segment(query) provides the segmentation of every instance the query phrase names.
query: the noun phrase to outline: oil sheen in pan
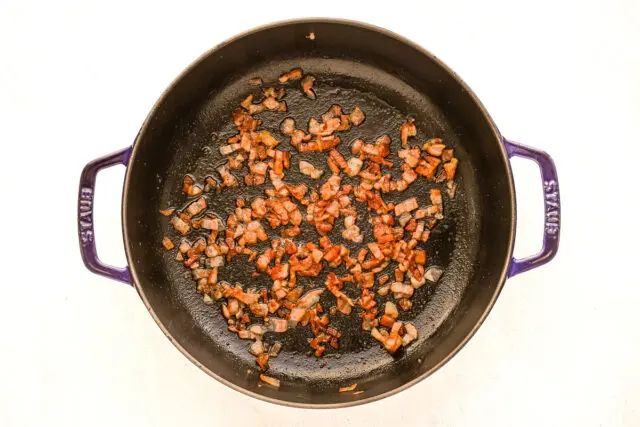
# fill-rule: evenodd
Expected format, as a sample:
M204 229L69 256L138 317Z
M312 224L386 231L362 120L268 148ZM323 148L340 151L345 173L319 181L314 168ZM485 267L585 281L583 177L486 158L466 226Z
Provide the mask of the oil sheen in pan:
M265 343L282 342L283 348L279 357L270 359L269 375L292 380L308 379L312 376L327 380L353 380L389 369L402 369L403 363L390 364L395 360L409 360L412 353L424 351L423 345L449 314L450 309L456 305L467 279L459 277L469 274L470 266L463 261L464 257L453 257L453 251L469 251L467 239L460 239L460 235L478 235L471 230L476 226L467 220L470 206L459 202L468 199L465 193L465 155L457 144L457 138L432 102L408 86L399 88L395 93L386 87L374 85L366 77L371 71L367 65L332 59L322 60L314 59L313 65L316 71L305 68L304 60L278 65L277 74L297 65L316 76L317 101L308 100L294 83L288 84L285 98L289 109L288 113L266 112L257 115L263 122L262 127L281 139L281 146L292 152L291 168L286 171L285 182L306 184L309 188L318 187L326 178L316 181L298 172L297 163L302 159L326 170L326 153L298 153L279 132L280 122L287 117L295 118L297 127L305 128L310 116L318 117L333 104L338 104L348 112L357 104L367 116L364 124L339 134L343 142L336 149L349 158L351 142L359 138L372 143L379 135L388 134L392 139L390 160L399 165L397 152L400 148L399 128L409 115L415 117L419 133L413 140L416 144L432 137L441 137L447 145L453 145L460 160L460 169L456 179L458 188L456 198L451 202L445 195L445 219L433 230L430 240L424 246L428 254L428 265L436 264L445 267L445 274L438 285L425 285L414 293L412 310L407 313L401 312L400 319L413 322L419 329L419 340L391 356L365 331L361 331L356 309L349 317L339 314L332 316L332 323L342 334L339 351L328 352L318 359L310 355L307 339L313 336L309 327L299 327L284 334L266 334ZM201 182L207 175L216 176L215 168L225 162L217 149L218 143L237 133L230 119L231 112L248 93L260 91L246 83L251 76L243 76L203 102L176 130L173 141L181 146L172 165L182 171L163 183L161 204L167 207L185 199L180 192L182 174L191 173ZM164 254L165 265L175 284L173 291L178 300L190 308L197 326L215 341L224 340L226 357L235 360L238 370L257 369L254 357L247 352L249 342L228 331L218 303L207 307L196 292L188 270L174 261L172 254ZM263 195L264 186L228 188L219 195L210 192L205 195L210 207L222 218L235 207L235 201L239 196L248 199ZM269 288L271 284L267 277L251 278L255 265L246 261L246 256L238 256L219 271L222 280ZM398 202L415 195L423 206L433 185L418 180L404 192L386 194L384 200ZM364 204L354 203L360 213L358 223L366 240L372 240L368 213ZM354 253L360 245L341 239L339 225L329 235L330 241L346 245ZM303 223L303 233L295 241L317 241L318 236L312 226ZM328 272L326 268L318 278L303 278L299 284L322 286ZM320 302L326 309L336 302L332 295L326 292ZM268 82L273 71L267 66L264 74L256 69L251 75L261 75ZM343 177L343 183L357 183L357 178ZM345 292L353 297L357 295L347 286ZM267 246L263 243L255 248L260 250ZM391 174L400 175L395 167ZM394 275L391 266L386 272ZM387 300L378 296L380 302Z

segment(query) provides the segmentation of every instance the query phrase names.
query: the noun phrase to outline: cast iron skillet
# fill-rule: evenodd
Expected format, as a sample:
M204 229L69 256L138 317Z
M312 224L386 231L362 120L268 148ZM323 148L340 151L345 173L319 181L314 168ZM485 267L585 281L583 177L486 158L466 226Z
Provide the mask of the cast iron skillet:
M185 355L208 374L239 391L270 402L303 407L338 407L370 402L403 389L426 377L449 360L470 338L492 308L506 278L551 261L558 248L560 217L558 182L554 163L547 154L505 140L471 90L437 58L410 42L383 29L348 21L316 19L277 23L244 33L214 48L189 66L166 90L148 116L132 146L87 164L81 176L79 199L79 233L83 260L90 271L134 285L146 306L166 335ZM453 201L445 196L446 220L439 224L426 246L430 262L444 266L446 272L436 285L420 288L413 297L414 308L402 316L419 327L419 341L391 356L358 327L360 322L334 316L343 335L340 350L318 359L307 354L308 328L297 328L278 338L285 345L279 357L270 361L270 375L281 379L283 385L277 390L259 383L254 358L247 351L247 343L228 331L218 306L205 306L189 274L161 245L162 236L173 233L157 210L183 202L180 190L184 173L194 173L197 179L213 174L221 159L215 143L233 134L230 113L246 95L256 90L246 83L249 78L260 75L266 82L275 81L280 74L299 65L317 78L318 99L312 102L290 87L285 98L297 123L305 123L312 114L318 116L336 102L349 111L356 104L368 115L365 124L344 134L340 150L347 155L350 142L359 137L370 143L378 136L397 128L409 116L415 117L419 129L415 144L436 136L453 145L460 162L457 175L458 191ZM92 216L95 178L99 170L117 164L127 165L122 207L123 231L129 267L117 268L101 264L96 255ZM508 158L519 155L537 162L541 169L545 201L545 228L541 253L520 261L512 258L516 219L514 186ZM269 286L265 278L251 282L252 267L244 257L238 257L220 273L221 278L255 286ZM253 195L242 187L208 199L216 212L226 213L238 195ZM421 181L397 196L385 195L385 199L398 202L412 196L426 199L430 185ZM264 126L276 132L283 115L263 113ZM363 394L338 393L338 387L356 382ZM286 180L309 182L291 167ZM399 149L399 132L392 132L392 154ZM314 164L325 164L326 153L316 155ZM291 163L297 166L296 150Z

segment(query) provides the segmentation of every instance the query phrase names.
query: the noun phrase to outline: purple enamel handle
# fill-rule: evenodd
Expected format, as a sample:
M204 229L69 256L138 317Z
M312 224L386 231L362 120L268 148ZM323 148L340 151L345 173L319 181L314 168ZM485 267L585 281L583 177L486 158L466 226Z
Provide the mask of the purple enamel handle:
M120 268L107 265L101 262L98 257L96 249L93 216L93 207L96 177L100 170L119 164L127 166L131 153L131 146L119 151L95 160L87 164L81 173L78 201L78 231L82 258L85 265L89 270L97 274L129 284L131 284L131 275L128 267Z
M543 183L544 203L545 215L543 240L541 250L538 254L522 259L513 258L510 265L508 276L512 277L518 274L543 265L552 260L558 251L560 236L560 194L557 173L554 162L547 153L503 139L509 157L517 156L535 161L539 165Z

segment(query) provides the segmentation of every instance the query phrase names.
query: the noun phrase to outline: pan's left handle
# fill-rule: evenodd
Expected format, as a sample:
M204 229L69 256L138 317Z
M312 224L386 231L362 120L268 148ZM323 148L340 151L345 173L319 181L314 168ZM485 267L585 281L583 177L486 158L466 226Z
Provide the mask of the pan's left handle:
M543 187L544 203L544 231L541 251L536 254L523 259L513 258L509 267L508 276L512 277L518 274L545 264L555 257L559 247L560 235L560 192L556 167L551 157L545 152L503 139L509 157L517 156L531 160L537 163L540 169Z
M96 178L99 171L105 168L121 164L127 167L131 153L131 146L121 150L97 159L87 164L84 168L81 175L80 181L78 201L78 232L82 259L86 267L91 271L97 274L129 284L132 283L129 267L120 268L107 265L101 262L97 255L95 239L93 216L93 208Z

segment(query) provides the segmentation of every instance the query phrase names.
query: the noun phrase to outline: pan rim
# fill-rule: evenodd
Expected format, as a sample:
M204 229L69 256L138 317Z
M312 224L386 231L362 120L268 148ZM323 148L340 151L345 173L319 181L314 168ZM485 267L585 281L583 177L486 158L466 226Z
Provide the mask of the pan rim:
M421 46L396 33L381 27L364 22L346 19L321 17L315 18L290 19L271 22L240 33L216 45L191 62L168 86L159 97L146 117L137 134L131 149L130 159L125 174L121 204L122 228L125 252L131 275L133 285L148 311L163 333L176 348L195 365L207 374L223 384L248 396L267 402L295 408L319 409L344 408L374 402L405 390L418 383L434 373L451 360L471 339L487 318L501 292L507 278L509 265L513 254L517 216L515 187L512 170L504 140L491 116L473 91L456 73L433 54ZM332 403L304 403L269 397L244 388L222 377L201 363L184 348L171 334L157 315L139 283L139 278L129 249L131 244L127 231L131 225L127 220L126 211L126 203L131 175L130 166L135 159L140 138L145 134L153 116L178 83L202 62L222 48L252 34L284 26L304 24L327 24L327 23L355 27L376 32L409 46L426 56L454 78L457 84L467 92L490 126L501 153L501 157L507 172L510 209L513 213L510 226L510 234L504 264L494 291L488 303L473 327L455 347L432 368L399 386L379 394L353 401Z

